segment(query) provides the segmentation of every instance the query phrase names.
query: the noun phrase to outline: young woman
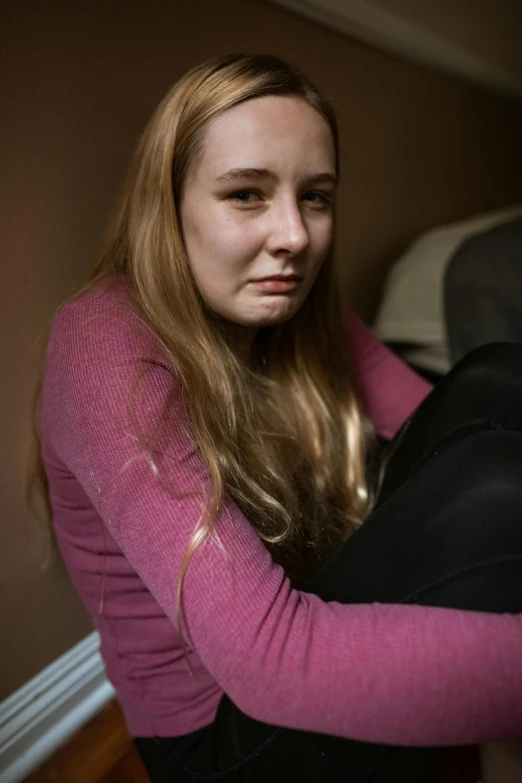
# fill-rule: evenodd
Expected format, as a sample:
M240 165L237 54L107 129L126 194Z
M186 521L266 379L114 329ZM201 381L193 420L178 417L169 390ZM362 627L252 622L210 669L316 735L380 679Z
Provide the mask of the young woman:
M508 345L482 349L466 359L433 390L380 345L352 314L342 314L332 259L335 190L339 174L337 133L333 110L306 78L273 56L231 55L209 61L187 73L171 90L145 129L92 279L56 316L50 336L41 402L41 456L57 540L71 576L98 629L106 668L153 781L423 781L450 762L446 746L468 747L522 735L522 410L522 348ZM388 442L399 430L380 472L374 431ZM460 780L477 780L469 765Z

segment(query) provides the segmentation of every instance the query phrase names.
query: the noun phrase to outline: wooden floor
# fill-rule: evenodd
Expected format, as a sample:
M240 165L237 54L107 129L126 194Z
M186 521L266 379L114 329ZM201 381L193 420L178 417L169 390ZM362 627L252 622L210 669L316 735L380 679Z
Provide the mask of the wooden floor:
M37 770L27 777L23 783L149 783L149 779L127 731L119 705L112 701L106 708L75 735L46 762Z

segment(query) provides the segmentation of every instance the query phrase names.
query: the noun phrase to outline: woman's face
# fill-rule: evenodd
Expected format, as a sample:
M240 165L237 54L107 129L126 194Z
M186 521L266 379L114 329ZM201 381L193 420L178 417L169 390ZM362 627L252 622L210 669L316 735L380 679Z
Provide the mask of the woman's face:
M309 292L331 244L333 225L332 201L336 184L334 147L331 131L320 114L299 98L268 96L249 100L226 111L209 122L205 132L201 153L189 169L182 189L180 211L183 235L190 265L201 295L212 310L232 323L244 326L252 336L257 328L286 321L299 309Z

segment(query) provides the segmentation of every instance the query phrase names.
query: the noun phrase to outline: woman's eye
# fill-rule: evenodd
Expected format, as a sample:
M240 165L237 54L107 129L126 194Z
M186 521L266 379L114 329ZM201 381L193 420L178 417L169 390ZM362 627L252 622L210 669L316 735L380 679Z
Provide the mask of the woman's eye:
M250 204L254 202L259 199L259 194L252 190L241 190L230 194L229 198L234 201L244 204Z
M310 201L314 204L316 204L319 206L326 206L330 204L332 200L332 198L328 193L316 191L312 191L304 194L303 199Z
M239 190L229 194L228 199L238 204L245 205L253 205L262 200L261 194L254 190ZM332 201L332 197L329 193L318 191L309 191L300 198L306 201L317 207L327 207Z

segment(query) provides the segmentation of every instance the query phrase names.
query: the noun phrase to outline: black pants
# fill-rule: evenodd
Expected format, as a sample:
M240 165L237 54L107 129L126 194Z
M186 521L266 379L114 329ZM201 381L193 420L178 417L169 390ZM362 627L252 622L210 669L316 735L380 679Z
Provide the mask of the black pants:
M522 612L522 345L500 344L477 348L443 378L405 426L394 444L377 506L363 525L319 571L307 589L325 599L348 603L408 603L500 613ZM224 696L213 724L181 739L139 739L135 741L154 783L195 783L218 780L230 783L336 783L344 780L353 783L419 783L429 779L446 749L385 746L270 726L247 717Z

